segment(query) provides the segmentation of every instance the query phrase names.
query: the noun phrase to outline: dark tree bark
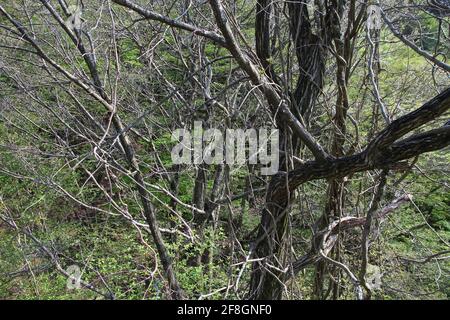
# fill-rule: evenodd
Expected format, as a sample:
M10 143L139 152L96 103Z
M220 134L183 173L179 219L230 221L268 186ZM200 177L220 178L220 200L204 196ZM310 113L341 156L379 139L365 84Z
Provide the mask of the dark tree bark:
M266 199L266 207L263 212L257 240L255 242L255 258L264 259L255 263L252 279L250 296L255 299L281 299L284 279L288 273L285 265L275 265L273 261L282 261L277 255L284 254L281 249L286 230L286 217L289 207L289 201L294 191L302 184L308 181L322 179L338 179L359 172L377 169L387 169L400 161L409 159L423 153L441 149L450 144L450 126L446 126L420 134L414 135L401 141L395 142L408 133L441 115L450 108L450 88L416 110L398 119L381 132L368 146L364 151L355 155L322 161L312 161L305 164L288 173L280 173L273 178L268 188Z

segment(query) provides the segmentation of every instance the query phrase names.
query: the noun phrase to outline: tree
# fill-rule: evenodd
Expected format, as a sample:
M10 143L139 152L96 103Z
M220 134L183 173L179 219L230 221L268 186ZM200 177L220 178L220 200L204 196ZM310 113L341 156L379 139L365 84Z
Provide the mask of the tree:
M36 126L48 143L52 159L61 150L65 162L74 171L82 168L82 173L112 205L106 212L117 212L136 229L148 233L155 247L168 287L167 297L180 300L187 296L175 270L169 247L180 234L193 243L206 238L206 225L218 229L222 203L230 210L229 231L232 244L241 247L239 254L245 260L234 285L230 285L240 296L239 282L247 264L252 263L245 297L251 299L282 299L289 283L302 269L315 265L314 297L340 299L343 273L350 279L358 299L371 297L371 288L366 282L370 240L374 223L411 198L403 195L382 206L386 185L391 172L401 170L409 172L421 154L444 149L450 144L450 127L441 123L450 106L450 88L436 84L437 93L421 106L409 105L398 111L383 95L380 38L383 31L366 29L368 2L327 0L277 2L257 0L251 8L239 1L208 0L208 5L184 0L173 7L155 0L151 9L137 1L109 0L103 9L88 4L89 23L84 20L79 28L68 25L65 21L73 16L66 2L42 0L36 3L28 1L23 5L0 5L1 51L5 58L0 68L15 92L26 92L28 98L43 110L50 122L40 121ZM179 165L168 168L156 146L156 138L179 127L190 128L200 118L204 126L229 125L239 122L249 127L272 122L280 131L280 171L256 189L266 192L259 223L247 247L237 236L243 218L233 218L232 201L242 199L250 204L255 196L255 175L249 166L245 189L240 196L232 197L233 176L229 165L184 167ZM431 65L437 83L448 77L449 67L444 60L449 48L444 42L447 6L446 1L422 2L408 8L431 29L433 46L424 46L427 36L411 31L411 40L403 31L403 5L389 1L381 6L382 18L391 34ZM322 213L314 220L309 252L297 258L293 255L291 214L298 209L297 202L306 184L319 179L327 184ZM363 217L354 217L347 213L351 196L357 191L350 181L360 173L372 181L373 195ZM344 261L345 231L362 227L359 270L351 270ZM184 202L180 188L180 176L192 169L196 173L191 199ZM81 206L103 212L101 206L89 204L46 177L47 183ZM204 249L191 265L213 264L213 249ZM365 143L361 133L364 121L359 117L370 104L371 110ZM139 209L133 214L121 196L132 199L139 197ZM45 82L27 75L27 70L45 72ZM191 211L192 223L181 214L180 210ZM166 219L172 220L171 231L162 226ZM15 225L11 216L3 218L11 227ZM97 10L105 15L95 19L91 13ZM238 11L250 9L251 15L243 15ZM35 83L42 87L37 91L30 90ZM89 151L80 150L79 145L88 145ZM158 176L167 188L154 181ZM61 114L54 111L54 104L60 108ZM44 89L49 84L58 90ZM34 122L25 116L26 125ZM146 219L140 222L140 211ZM226 95L235 90L233 97Z

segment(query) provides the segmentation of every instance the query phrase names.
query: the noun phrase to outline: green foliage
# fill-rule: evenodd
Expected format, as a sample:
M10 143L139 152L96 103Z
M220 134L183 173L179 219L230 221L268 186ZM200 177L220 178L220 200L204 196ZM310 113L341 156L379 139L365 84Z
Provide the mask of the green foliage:
M141 54L139 49L134 42L130 39L126 38L119 41L119 47L121 56L121 60L126 64L126 66L133 68L139 68L144 66L142 62L140 60L140 56Z
M175 267L180 284L189 296L194 297L199 297L203 294L206 294L227 285L227 278L228 280L227 270L224 265L220 263L221 244L226 238L223 230L214 230L211 228L207 228L202 235L198 235L201 241L193 243L181 237L174 244L170 245L170 249L178 258ZM220 298L220 295L212 295L210 299Z

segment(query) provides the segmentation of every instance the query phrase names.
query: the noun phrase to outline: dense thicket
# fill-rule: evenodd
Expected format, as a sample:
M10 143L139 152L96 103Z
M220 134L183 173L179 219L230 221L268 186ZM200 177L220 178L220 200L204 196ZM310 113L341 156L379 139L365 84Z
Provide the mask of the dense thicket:
M449 41L450 1L419 1L293 0L289 1L193 0L172 1L108 0L0 1L0 298L81 299L103 298L136 299L443 299L449 298L450 204L448 161L450 89ZM172 159L173 133L179 127L190 131L200 122L204 129L279 129L279 171L273 176L261 175L261 164L231 165L227 163L175 164ZM81 289L72 289L73 266L81 268Z

